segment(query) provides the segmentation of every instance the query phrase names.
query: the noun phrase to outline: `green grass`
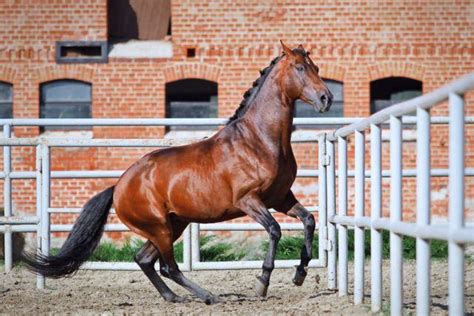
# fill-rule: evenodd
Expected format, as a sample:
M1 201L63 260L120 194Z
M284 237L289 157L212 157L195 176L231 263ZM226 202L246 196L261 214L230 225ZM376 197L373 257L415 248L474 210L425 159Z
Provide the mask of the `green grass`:
M92 256L87 260L91 261L112 262L133 262L135 255L143 245L145 243L143 241L136 239L132 241L128 240L121 246L115 244L110 242L102 242L97 248L94 252ZM183 247L182 242L177 242L174 247L174 252L175 258L177 262L182 262L183 258ZM59 252L59 248L51 248L51 254L56 254Z
M301 249L304 244L304 237L302 234L295 236L282 236L277 247L276 259L280 260L293 259L299 259L300 257ZM313 258L317 258L318 254L318 240L316 234L312 244L312 252ZM268 239L262 243L262 249L265 254L269 244Z
M448 252L448 243L445 241L433 240L431 244L432 259L438 259L447 258ZM416 239L411 237L406 237L406 235L403 239L403 255L404 259L416 259ZM387 231L383 231L382 236L383 243L382 248L382 255L384 259L388 259L390 256L390 233ZM348 243L349 251L348 256L351 261L354 257L354 231L350 230L348 233ZM370 241L370 232L366 231L364 243L366 256L370 256L371 252Z
M277 250L277 259L299 259L301 249L304 243L304 238L302 234L298 236L283 236L280 241ZM448 243L445 241L433 240L431 243L431 251L433 259L440 259L447 258L448 252ZM416 239L411 237L403 237L403 251L404 259L416 259ZM389 238L390 234L388 231L384 231L382 235L383 242L382 249L382 254L384 259L388 259L390 255L390 247ZM348 256L349 260L353 260L354 256L354 230L348 230ZM370 239L370 232L366 231L364 243L366 256L370 257L371 252ZM314 237L312 250L313 258L317 258L318 250L318 242L317 235ZM264 241L262 245L265 252L268 248L268 241Z
M252 260L264 259L261 255L250 258L246 257L247 253L239 244L235 244L219 240L218 236L212 235L208 235L200 238L200 251L201 261L238 261L244 259L254 259ZM128 240L121 247L109 242L104 242L99 245L90 259L92 261L123 262L133 262L133 257L143 245L143 242L139 240ZM299 259L301 250L304 243L304 238L303 234L292 236L283 236L278 245L276 259ZM444 241L432 241L431 245L432 259L439 259L447 258L448 250L448 244ZM404 259L416 259L416 239L409 237L403 237L403 247ZM383 258L388 259L390 250L389 243L389 232L384 231L382 236L383 240L382 252ZM353 260L354 256L354 232L350 229L348 232L349 260ZM174 254L177 262L183 262L183 245L181 241L174 245ZM365 255L370 258L370 232L365 232ZM266 253L269 244L268 238L264 238L260 244L255 246L263 250L259 253ZM313 258L317 258L318 254L318 240L317 235L315 235L312 252ZM51 250L51 254L57 254L58 248Z
M217 236L211 235L200 238L200 257L201 261L237 261L241 260L246 254L238 250L231 243L221 242L217 241Z

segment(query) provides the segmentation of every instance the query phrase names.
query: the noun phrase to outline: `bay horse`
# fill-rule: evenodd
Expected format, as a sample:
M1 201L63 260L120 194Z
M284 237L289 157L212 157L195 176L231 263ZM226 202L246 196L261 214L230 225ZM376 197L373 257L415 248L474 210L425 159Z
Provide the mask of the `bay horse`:
M301 251L301 260L293 279L293 284L301 285L306 277L308 264L311 259L311 250L315 224L314 216L300 204L290 189L296 177L297 166L291 145L291 136L295 101L299 99L311 104L317 111L324 112L331 107L333 96L319 75L319 70L302 46L291 49L281 42L283 53L272 61L268 67L261 71L261 76L244 95L244 99L225 127L209 138L193 144L157 150L149 153L137 161L123 174L115 185L98 194L86 203L70 234L57 255L46 256L25 254L23 259L31 270L47 277L57 278L72 274L89 258L99 242L112 204L120 220L133 231L147 240L134 259L164 299L170 302L183 302L184 298L174 293L163 281L154 268L155 261L159 260L161 275L174 281L185 288L208 304L217 303L219 298L187 279L179 269L173 255L173 244L191 222L208 223L225 221L247 215L264 227L270 238L269 248L263 263L262 275L258 276L256 290L258 295L266 296L274 263L277 245L281 235L280 227L269 211L270 208L302 221L304 225L305 242Z

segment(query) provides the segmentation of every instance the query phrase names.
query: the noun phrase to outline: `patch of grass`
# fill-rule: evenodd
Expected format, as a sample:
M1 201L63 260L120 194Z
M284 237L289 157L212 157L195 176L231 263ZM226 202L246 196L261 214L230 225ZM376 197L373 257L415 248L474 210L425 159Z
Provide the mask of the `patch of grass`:
M120 247L112 243L108 242L101 243L94 252L89 260L94 261L100 261L119 262L121 261L132 262L135 255L138 251L143 245L143 241L139 240L132 241L127 241Z
M431 243L431 251L433 259L440 259L447 258L448 254L448 244L446 241L434 240ZM416 259L416 238L404 236L403 239L403 258L409 260ZM382 236L382 255L384 259L389 259L390 255L390 233L387 231L383 231ZM348 234L348 244L349 250L348 254L349 260L353 260L354 256L354 231L349 229ZM364 241L364 245L365 251L366 256L370 256L371 252L370 241L370 231L365 231Z
M134 262L134 256L140 249L143 246L144 242L140 240L136 239L134 240L127 240L121 247L115 244L110 242L102 242L96 249L92 255L88 260L90 261L111 262ZM174 251L175 257L177 262L182 262L183 258L183 247L182 242L179 242L174 245ZM52 248L50 252L53 256L59 253L59 248Z
M282 236L277 247L276 259L280 260L295 259L300 259L301 250L304 244L304 236L302 233L301 235L291 236ZM313 258L317 258L318 254L318 242L317 235L315 235L312 245L312 254ZM270 241L266 240L262 244L262 248L266 254Z
M304 243L304 236L302 234L295 236L283 236L278 244L276 258L279 259L299 259L301 249ZM443 259L448 257L448 244L446 241L434 240L431 243L431 251L433 259ZM416 259L416 239L414 238L405 236L403 239L403 251L404 259ZM387 230L382 233L382 255L384 259L389 259L390 255L390 234ZM348 230L348 257L350 261L354 259L354 230ZM364 242L365 253L367 257L370 257L371 252L370 239L371 241L370 231L365 231ZM314 236L312 251L313 258L317 258L318 252L318 235ZM264 240L262 244L263 249L266 253L269 244L268 240Z
M238 245L232 243L220 241L216 235L208 235L200 238L200 251L201 261L236 261L243 260L247 253ZM139 240L129 240L120 247L112 243L106 242L101 243L95 251L90 259L92 261L117 262L121 261L126 262L132 262L135 255L143 245L143 241ZM280 240L277 250L276 259L282 260L289 259L300 259L301 248L304 246L304 234L290 236L283 236ZM432 259L442 259L447 258L448 252L448 242L435 240L431 242ZM403 237L403 249L404 259L416 259L416 239L409 237ZM383 245L382 246L382 254L384 259L388 259L390 255L390 233L385 230L382 234ZM348 256L349 260L353 260L354 256L354 230L348 230ZM174 254L177 262L183 262L183 243L180 241L174 245ZM370 257L370 231L366 231L364 239L365 256ZM318 235L314 236L312 251L313 258L318 258ZM262 248L262 253L266 253L269 245L268 238L264 238L260 244L254 246ZM52 254L58 254L58 248L50 250ZM259 256L254 258L245 258L257 260L264 258Z
M214 235L208 235L200 238L200 253L201 261L238 261L242 259L246 254L235 249L235 247L230 243L223 242L219 242L215 239L218 237Z

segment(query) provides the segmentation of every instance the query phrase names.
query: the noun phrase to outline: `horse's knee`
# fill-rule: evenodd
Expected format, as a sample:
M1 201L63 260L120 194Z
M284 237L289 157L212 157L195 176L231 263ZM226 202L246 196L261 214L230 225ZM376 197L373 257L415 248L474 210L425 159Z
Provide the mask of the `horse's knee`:
M304 220L304 225L306 229L307 230L313 232L315 229L315 220L313 214L309 213L308 214Z
M137 253L134 257L134 260L140 267L145 268L152 266L153 266L156 260L155 260L149 256L148 256L140 251L141 252Z
M280 225L276 222L275 222L271 224L269 228L269 232L270 238L274 241L279 241L281 238L281 230Z

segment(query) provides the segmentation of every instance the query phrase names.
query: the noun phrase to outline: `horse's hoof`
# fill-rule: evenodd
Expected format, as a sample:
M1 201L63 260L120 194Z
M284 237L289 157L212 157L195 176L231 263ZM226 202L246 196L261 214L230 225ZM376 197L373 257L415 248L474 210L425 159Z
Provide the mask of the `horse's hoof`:
M204 301L206 305L211 305L216 304L221 302L220 298L217 296L210 296L208 297L204 300Z
M163 298L165 299L165 301L173 303L182 303L189 302L189 299L186 298L181 296L176 295L172 296Z
M307 267L305 267L304 272L302 272L297 269L296 269L294 277L292 281L296 286L300 286L303 284L307 274Z
M266 297L268 288L268 284L264 284L260 278L261 277L257 277L256 287L255 287L257 296Z

